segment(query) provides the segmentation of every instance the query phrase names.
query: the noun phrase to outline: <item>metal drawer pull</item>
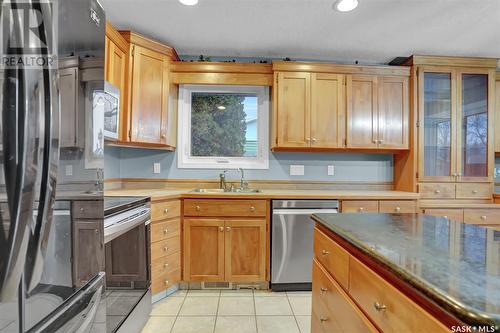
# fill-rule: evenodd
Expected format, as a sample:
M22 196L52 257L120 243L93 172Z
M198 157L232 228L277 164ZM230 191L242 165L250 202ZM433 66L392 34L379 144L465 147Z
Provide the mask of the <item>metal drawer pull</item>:
M478 192L479 191L475 189L473 190L472 191L473 194L477 194Z
M486 221L487 220L487 216L484 215L480 217L482 220Z
M165 214L168 214L168 210L169 212L168 208L165 208L164 211Z
M444 215L443 218L448 219L449 219L448 216Z
M96 229L94 230L95 234L98 234L100 232L98 231L100 230Z
M224 227L222 226L219 227L220 232L223 232L224 231Z
M436 193L434 194L440 194L441 192L441 191L436 189L434 192Z
M329 290L327 288L323 287L320 288L321 293L325 293Z
M316 138L312 138L312 142L314 143L318 140Z
M82 206L80 209L80 212L83 212L84 210L84 208Z
M168 229L165 229L164 232L164 234L167 234L168 233Z
M374 305L375 310L379 312L382 312L386 310L387 308L387 306L383 304L378 303L380 302L375 302Z
M361 206L358 210L359 212L363 212L364 210L363 206L362 208Z
M165 252L168 251L168 247L165 247L163 248Z
M326 250L322 250L322 255L324 255L325 256L330 254L330 252Z
M398 214L399 213L401 212L401 208L400 207L396 207L395 210Z
M164 264L164 268L166 268L170 265L167 263L166 263Z
M327 319L329 318L326 318L322 317L321 319L320 317L320 322L323 323L329 320Z
M227 226L226 229L227 232L230 232L231 231L231 227Z
M169 280L165 280L165 285L168 285L169 284Z
M251 206L250 209L251 212L255 212L255 207L253 206Z
M201 209L201 207L197 205L196 207L195 205L195 210L198 211L202 210Z

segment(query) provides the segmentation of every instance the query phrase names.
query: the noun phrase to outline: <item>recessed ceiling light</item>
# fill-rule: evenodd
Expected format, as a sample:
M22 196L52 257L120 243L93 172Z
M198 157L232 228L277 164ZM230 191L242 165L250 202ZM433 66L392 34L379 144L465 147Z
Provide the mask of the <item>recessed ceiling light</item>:
M335 9L341 12L346 12L351 11L356 8L358 4L358 0L339 0L334 4Z
M197 4L198 2L198 0L179 0L180 3L187 6L193 6Z
M224 110L227 108L224 106L220 105L216 107L220 110Z

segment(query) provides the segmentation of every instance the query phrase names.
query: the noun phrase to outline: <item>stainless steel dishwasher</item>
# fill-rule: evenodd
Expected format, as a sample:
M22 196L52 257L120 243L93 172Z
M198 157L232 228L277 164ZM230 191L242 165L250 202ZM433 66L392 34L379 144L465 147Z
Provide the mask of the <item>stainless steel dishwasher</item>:
M311 290L312 274L313 244L313 237L314 223L310 216L316 213L338 213L339 203L337 200L273 200L272 204L271 257L271 289L275 291L302 291Z

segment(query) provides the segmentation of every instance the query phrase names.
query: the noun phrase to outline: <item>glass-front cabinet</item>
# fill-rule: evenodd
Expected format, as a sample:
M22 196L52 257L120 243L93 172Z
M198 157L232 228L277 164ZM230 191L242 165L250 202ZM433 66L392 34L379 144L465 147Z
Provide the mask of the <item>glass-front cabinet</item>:
M494 92L491 87L494 83L492 71L480 69L443 68L435 66L421 66L418 71L419 145L419 181L436 182L485 182L492 181L493 163L494 154L493 149L493 109L492 96Z

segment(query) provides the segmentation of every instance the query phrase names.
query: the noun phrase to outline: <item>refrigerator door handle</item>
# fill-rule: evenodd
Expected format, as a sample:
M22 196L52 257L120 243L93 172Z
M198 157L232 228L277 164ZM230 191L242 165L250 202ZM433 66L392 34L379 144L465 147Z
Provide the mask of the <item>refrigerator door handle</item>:
M59 154L58 149L58 140L53 140L58 138L59 129L53 128L53 117L59 117L58 102L55 96L58 96L57 74L55 70L46 67L41 69L41 75L40 86L44 89L38 89L40 104L41 108L40 113L43 117L43 149L41 163L41 175L38 205L37 209L38 211L29 241L27 258L25 268L25 277L27 292L29 292L37 286L41 278L50 231L52 224L52 214L54 205L57 171L58 158ZM47 40L50 40L42 26L38 26L38 34ZM40 4L34 3L33 6L43 13ZM50 15L50 13L45 13L42 15ZM57 124L61 123L57 120Z

